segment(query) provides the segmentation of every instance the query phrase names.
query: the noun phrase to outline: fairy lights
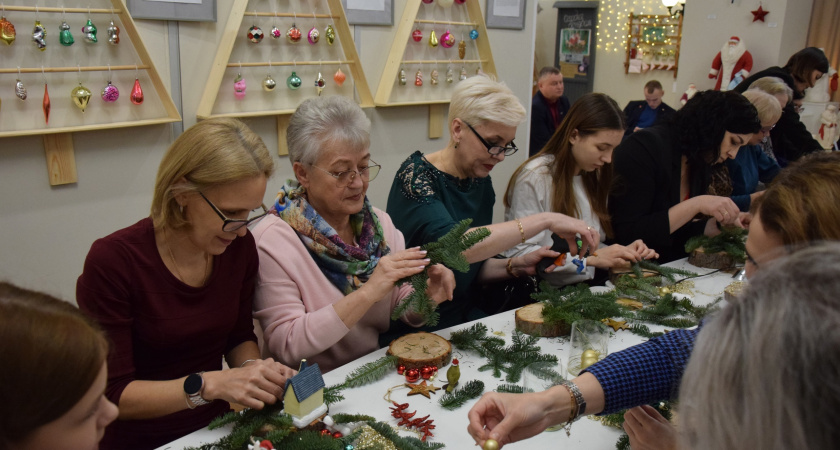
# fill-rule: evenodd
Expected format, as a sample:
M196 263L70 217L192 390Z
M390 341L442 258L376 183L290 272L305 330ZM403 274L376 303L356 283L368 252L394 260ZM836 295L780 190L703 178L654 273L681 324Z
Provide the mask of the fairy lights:
M597 42L597 49L609 52L624 52L628 36L628 22L630 14L668 14L661 0L600 0Z

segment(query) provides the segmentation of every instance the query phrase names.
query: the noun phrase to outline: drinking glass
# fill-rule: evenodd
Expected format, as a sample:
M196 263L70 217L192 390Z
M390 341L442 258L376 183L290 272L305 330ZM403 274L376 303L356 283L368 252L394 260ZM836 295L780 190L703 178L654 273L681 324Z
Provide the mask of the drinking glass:
M572 324L569 355L568 362L568 373L576 377L580 371L605 358L608 353L608 349L609 331L608 327L599 321L589 320L579 320Z

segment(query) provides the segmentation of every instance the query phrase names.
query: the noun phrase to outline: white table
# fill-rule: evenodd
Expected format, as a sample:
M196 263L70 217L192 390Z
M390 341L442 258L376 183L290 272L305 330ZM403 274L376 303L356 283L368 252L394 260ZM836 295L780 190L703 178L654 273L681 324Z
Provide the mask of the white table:
M435 425L433 441L444 443L450 449L462 449L473 448L474 442L466 431L468 423L467 414L475 400L453 411L447 411L439 406L434 394L430 400L418 395L407 397L408 389L393 390L390 398L398 403L410 403L409 411L417 410L416 418L429 414ZM505 449L522 449L563 448L612 450L621 432L585 417L573 425L570 438L563 430L543 433L528 440L507 445ZM383 399L388 389L405 382L405 378L394 372L379 381L362 387L343 391L346 400L330 406L330 413L366 414L386 423L396 425L396 420L391 417L389 407L394 406ZM480 372L476 369L487 361L472 353L465 353L453 348L453 357L458 358L461 366L460 385L475 378L485 382L485 392L492 391L506 380L494 378L490 372ZM711 275L694 279L694 304L704 305L723 295L723 290L733 281L730 274L718 272ZM230 427L216 430L200 430L159 448L175 450L215 441L229 433ZM373 361L385 355L386 349L380 349L323 375L327 386L342 383L348 374L363 364ZM514 328L514 311L509 311L479 320L492 332L501 332L509 345ZM546 338L539 341L542 351L552 353L565 363L568 351L568 338ZM618 331L610 338L609 351L614 352L641 343L644 339L627 331ZM700 269L682 260L668 264L668 266L682 268L701 274L712 272L708 269ZM439 335L449 339L451 332L471 326L475 321L439 331ZM433 383L437 386L445 385L445 367ZM663 331L664 327L649 325L652 331ZM438 391L438 398L443 392Z

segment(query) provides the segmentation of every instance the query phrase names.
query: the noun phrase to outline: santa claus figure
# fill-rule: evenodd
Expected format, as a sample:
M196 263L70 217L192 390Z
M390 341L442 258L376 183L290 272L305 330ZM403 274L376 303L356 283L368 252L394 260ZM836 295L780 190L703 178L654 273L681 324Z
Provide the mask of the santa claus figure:
M717 79L714 89L723 91L731 89L748 76L753 65L753 60L750 52L746 50L745 46L737 36L732 36L713 60L712 67L709 73L709 79Z
M828 150L832 148L834 144L838 139L838 117L837 113L838 109L835 105L828 105L821 115L821 124L817 136L815 136L824 149Z
M694 83L690 83L692 84L689 84L687 89L681 97L680 100L680 104L684 105L698 92Z

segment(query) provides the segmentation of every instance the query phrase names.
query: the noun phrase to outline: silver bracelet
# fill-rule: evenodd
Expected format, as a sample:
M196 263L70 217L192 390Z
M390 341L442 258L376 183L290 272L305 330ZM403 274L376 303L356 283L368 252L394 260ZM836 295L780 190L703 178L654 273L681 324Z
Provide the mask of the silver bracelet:
M577 410L574 418L570 420L570 423L576 421L585 414L586 406L586 402L583 396L581 391L575 383L571 381L566 381L561 384L568 389L574 398L577 405Z
M247 363L251 362L255 362L258 360L254 359L249 359L245 361L238 367L243 368Z

